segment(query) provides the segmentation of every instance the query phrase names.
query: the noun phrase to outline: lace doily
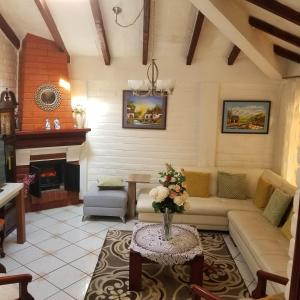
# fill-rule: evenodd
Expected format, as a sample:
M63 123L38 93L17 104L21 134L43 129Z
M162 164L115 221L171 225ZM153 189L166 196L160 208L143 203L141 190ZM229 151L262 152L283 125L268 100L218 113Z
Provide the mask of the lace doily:
M141 254L142 256L162 265L167 265L182 264L193 259L197 255L202 254L202 245L197 230L191 226L178 224L172 226L172 239L168 241L163 240L163 224L151 224L139 223L134 226L130 249Z

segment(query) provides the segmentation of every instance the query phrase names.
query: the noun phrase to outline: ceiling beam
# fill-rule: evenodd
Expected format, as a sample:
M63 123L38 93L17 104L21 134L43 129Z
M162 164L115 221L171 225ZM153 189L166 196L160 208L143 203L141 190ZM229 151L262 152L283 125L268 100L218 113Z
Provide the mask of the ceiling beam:
M300 12L297 11L277 1L273 0L245 0L274 14L283 18L298 25L300 25Z
M144 12L143 31L143 62L142 60L143 65L147 65L148 61L148 55L149 49L148 51L149 45L150 27L150 17L151 5L151 1L149 0L144 0Z
M287 59L293 61L297 63L300 63L300 54L297 53L289 50L278 45L274 45L274 52L278 55Z
M249 24L254 27L274 36L294 45L300 47L300 37L283 30L268 23L260 19L250 16L249 19Z
M233 65L237 58L241 50L240 49L240 48L235 45L234 45L230 54L228 57L228 61L227 64L229 65Z
M103 21L101 10L98 0L90 0L90 5L92 12L95 24L98 37L105 65L110 65L111 59L110 53L107 41L106 34Z
M62 38L57 27L49 9L47 5L45 0L34 0L50 32L54 41L60 50L61 51L65 52L67 54L68 62L70 62L70 56L66 48Z
M240 7L236 1L232 0L190 0L205 16L211 22L233 43L264 73L269 77L275 79L281 79L282 73L280 62L278 58L274 53L272 43L264 37L263 33L255 30L248 25L248 15L247 11Z
M191 65L197 45L201 31L204 19L204 15L199 11L198 12L194 28L190 45L187 57L186 64L187 65Z
M21 48L20 47L20 41L19 39L13 30L9 25L4 18L0 12L0 29L2 30L5 35L10 41L14 46L17 49Z

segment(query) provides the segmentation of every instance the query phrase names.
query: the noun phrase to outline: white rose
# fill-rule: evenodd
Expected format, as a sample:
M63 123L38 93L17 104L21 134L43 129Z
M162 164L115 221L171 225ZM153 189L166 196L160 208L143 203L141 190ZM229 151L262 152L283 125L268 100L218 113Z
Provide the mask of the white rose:
M185 198L184 200L183 196L176 196L174 199L174 203L178 205L179 206L183 206L185 202Z
M166 198L168 197L169 193L169 189L165 187L161 186L159 186L157 187L152 189L149 194L152 199L156 202L161 202Z
M169 190L175 189L175 185L171 184L173 185L170 185L168 186Z

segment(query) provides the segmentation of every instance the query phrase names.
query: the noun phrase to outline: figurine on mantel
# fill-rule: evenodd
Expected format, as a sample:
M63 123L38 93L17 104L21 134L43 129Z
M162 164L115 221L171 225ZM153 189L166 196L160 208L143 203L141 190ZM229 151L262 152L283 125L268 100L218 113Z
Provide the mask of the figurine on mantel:
M61 128L59 119L57 118L55 119L54 120L54 127L57 131L58 130Z
M49 119L46 119L45 124L45 129L47 130L51 130L51 125Z

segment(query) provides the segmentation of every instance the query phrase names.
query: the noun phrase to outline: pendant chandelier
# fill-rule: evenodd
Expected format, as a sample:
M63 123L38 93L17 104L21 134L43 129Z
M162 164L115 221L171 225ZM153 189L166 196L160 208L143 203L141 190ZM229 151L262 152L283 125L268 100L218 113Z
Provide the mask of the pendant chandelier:
M152 9L153 13L152 26L152 56L150 64L148 66L146 76L147 74L147 79L143 80L128 80L128 88L132 91L134 96L161 96L172 95L174 88L174 84L173 80L158 80L159 74L159 70L158 66L154 57L155 23L155 0L152 0L153 5ZM114 7L113 11L115 14L115 22L118 26L123 27L129 27L135 24L144 8L142 9L134 20L134 21L126 25L118 23L118 16L122 11L122 9L118 7Z

